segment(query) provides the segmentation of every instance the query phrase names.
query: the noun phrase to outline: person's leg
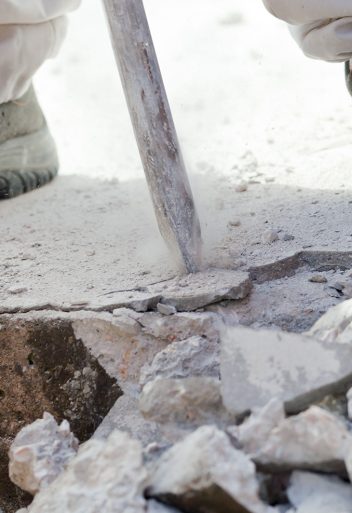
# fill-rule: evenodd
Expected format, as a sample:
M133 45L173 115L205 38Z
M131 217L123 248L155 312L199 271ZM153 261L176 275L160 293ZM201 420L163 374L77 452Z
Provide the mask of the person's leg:
M65 36L67 22L63 14L77 7L81 0L1 0L0 21L0 199L10 198L38 187L46 183L56 175L58 168L58 161L55 146L31 85L31 80L36 71L46 59L56 55Z

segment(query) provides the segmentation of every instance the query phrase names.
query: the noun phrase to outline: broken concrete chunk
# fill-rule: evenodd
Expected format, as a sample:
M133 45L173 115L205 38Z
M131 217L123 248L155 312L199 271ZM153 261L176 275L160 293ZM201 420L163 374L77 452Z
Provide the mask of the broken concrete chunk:
M179 508L183 511L218 513L268 513L273 511L260 500L258 494L258 484L256 480L255 467L248 457L233 447L225 434L214 427L209 426L200 428L166 452L157 463L154 470L151 474L149 492L150 496L159 498Z
M151 286L150 289L155 295L157 290L162 297L162 303L173 306L179 311L192 311L218 302L224 300L233 300L245 298L249 293L251 289L251 283L248 274L244 272L216 269L209 269L207 271L191 274L176 278L164 283Z
M316 322L307 334L318 339L330 342L336 342L340 343L351 344L352 336L352 300L347 300L332 308Z
M287 411L294 413L302 410L314 402L320 400L330 393L344 393L352 383L352 345L332 344L301 335L267 330L256 330L239 327L224 327L221 336L221 366L222 390L225 406L236 415L257 407L263 407L274 397L284 402Z
M187 431L179 426L175 425L162 425L150 420L145 419L139 409L138 399L125 395L119 399L93 435L93 438L103 440L108 438L114 430L120 430L128 433L132 438L137 440L143 445L145 460L155 460L163 450L184 437Z
M141 373L140 383L143 386L148 382L158 378L181 378L201 376L219 377L220 373L220 360L219 356L220 348L219 344L202 337L195 336L186 340L170 344L162 351L157 354L152 362L143 366Z
M129 317L122 312L121 316L105 319L93 316L89 318L75 320L72 325L76 339L81 341L98 360L109 375L117 380L118 384L124 392L138 391L139 387L140 370L146 361L152 361L156 354L165 347L165 342L154 338L145 334L139 324L135 325L128 322Z
M317 283L321 284L323 283L327 283L327 278L323 275L319 274L315 274L309 278L309 281L312 283Z
M114 325L119 327L123 332L124 334L129 335L135 335L139 333L141 328L138 322L138 318L142 315L131 309L125 308L120 308L113 311L114 321Z
M157 308L157 310L160 314L165 315L172 315L177 313L177 311L175 307L174 306L161 303L158 303Z
M41 513L45 512L56 513L94 513L98 512L111 513L121 512L138 513L145 513L147 503L143 497L143 490L146 473L142 460L142 450L139 442L132 440L126 433L115 431L106 441L90 440L81 447L76 457L72 459L66 469L53 483L36 495L32 504L29 509L30 513Z
M251 454L255 453L263 447L272 431L276 427L285 419L285 410L282 402L276 399L272 399L263 409L255 409L250 417L244 421L241 425L228 428L227 431L230 435L236 438L245 452Z
M347 513L351 511L352 497L352 486L348 484L336 477L332 477L324 476L307 472L293 472L291 482L288 492L289 501L295 506L295 512L300 513Z
M92 438L103 440L107 439L115 430L120 430L128 433L133 438L139 440L143 447L145 447L154 442L162 440L162 435L157 424L146 420L139 411L138 399L127 395L122 395L117 401L95 432Z
M217 325L217 316L212 313L207 312L201 313L177 313L171 317L165 316L155 313L144 314L138 321L143 327L144 334L150 335L158 339L168 342L182 341L196 335L199 336L205 336L210 340L217 341L219 336Z
M352 445L352 437L345 424L332 414L316 406L313 406L306 411L296 416L290 417L282 421L272 430L263 446L257 452L250 454L254 461L260 466L271 471L297 469L317 470L324 472L336 472L345 476L346 472L345 457Z
M45 413L42 420L40 419L22 429L16 437L9 451L9 469L10 479L18 486L22 489L34 495L41 489L48 486L64 469L76 453L78 449L78 441L71 432L68 422L64 420L59 426L51 414Z
M278 240L279 240L279 235L277 231L272 229L268 229L270 230L265 231L262 236L262 242L270 244Z
M241 299L247 296L251 289L251 282L247 273L232 270L214 269L210 269L205 271L182 276L134 290L118 291L109 293L110 300L116 309L121 308L125 308L132 309L138 312L145 312L157 309L158 304L168 305L173 307L178 311L193 311L223 300L231 299L232 300ZM97 308L99 303L91 305Z
M133 310L141 313L146 312L150 310L155 310L157 305L163 297L159 294L161 293L151 291L148 287L140 289L112 292L110 295L111 299L110 300L116 309L124 308ZM93 307L97 308L99 304L98 301L96 304L92 303Z
M223 406L220 388L220 381L214 378L201 378L176 379L160 379L147 383L143 389L140 398L140 410L146 419L161 423L169 423L173 422L181 424L199 425L209 423L222 425L230 422L232 420Z

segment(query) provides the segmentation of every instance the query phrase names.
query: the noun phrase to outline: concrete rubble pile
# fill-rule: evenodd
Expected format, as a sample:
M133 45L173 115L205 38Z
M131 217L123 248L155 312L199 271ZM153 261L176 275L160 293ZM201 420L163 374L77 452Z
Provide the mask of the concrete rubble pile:
M136 340L141 348L143 336L157 338L160 343L154 355L145 348L149 358L117 378L123 393L91 439L77 448L77 442L65 423L58 426L49 414L19 433L10 450L10 476L16 484L34 495L32 504L18 513L188 513L346 513L352 511L352 426L350 418L352 407L352 300L344 302L323 316L309 332L302 334L224 325L216 314L207 312L183 313L136 313L125 308L114 312L115 324ZM90 328L86 321L76 321L76 329L81 335ZM110 367L113 361L111 344L109 349Z

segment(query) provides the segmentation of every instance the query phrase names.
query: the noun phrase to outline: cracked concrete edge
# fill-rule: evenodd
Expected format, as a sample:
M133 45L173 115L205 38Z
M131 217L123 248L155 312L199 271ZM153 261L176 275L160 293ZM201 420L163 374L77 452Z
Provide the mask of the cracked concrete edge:
M306 266L315 271L319 272L340 269L348 269L352 268L352 252L346 252L318 250L312 251L301 251L272 263L268 263L260 266L255 266L248 268L250 279L254 282L260 284L282 278L287 276L291 276L300 268Z
M112 312L116 309L123 308L129 308L139 312L157 311L158 302L174 306L178 312L192 312L223 300L235 300L245 298L250 292L252 284L247 272L218 269L210 269L203 272L183 276L134 290L119 291L111 292L113 297L99 297L89 301L76 302L72 304L66 303L57 304L49 302L38 303L34 300L27 305L21 304L22 298L15 298L12 305L0 306L0 314L10 314L49 310L60 312L89 311L102 312Z
M166 294L161 290L157 291L157 287L164 287L176 279L164 280L159 283L152 283L148 287L113 291L109 293L118 297L112 298L102 297L94 301L84 301L77 303L59 303L45 302L39 303L34 301L26 306L8 306L0 305L0 314L23 314L33 312L55 311L60 313L87 312L95 313L104 312L112 313L115 309L124 308L130 308L138 312L146 312L155 311L159 302L173 305L180 311L193 311L227 300L237 300L244 299L250 292L253 283L260 284L293 275L299 268L307 266L312 270L320 272L337 269L347 269L352 268L352 252L324 251L315 250L313 251L301 251L277 261L258 266L249 267L246 271L239 272L228 270L222 270L229 273L233 272L235 277L242 276L242 282L235 285L233 289L221 290L217 293L203 294L196 302L174 295Z

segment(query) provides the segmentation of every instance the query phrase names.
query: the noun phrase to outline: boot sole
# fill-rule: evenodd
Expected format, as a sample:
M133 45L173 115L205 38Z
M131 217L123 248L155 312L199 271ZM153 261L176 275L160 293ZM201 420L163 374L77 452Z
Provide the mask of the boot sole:
M29 135L17 137L0 144L0 200L9 199L41 187L51 181L57 174L59 166L55 143L46 125L42 129Z

